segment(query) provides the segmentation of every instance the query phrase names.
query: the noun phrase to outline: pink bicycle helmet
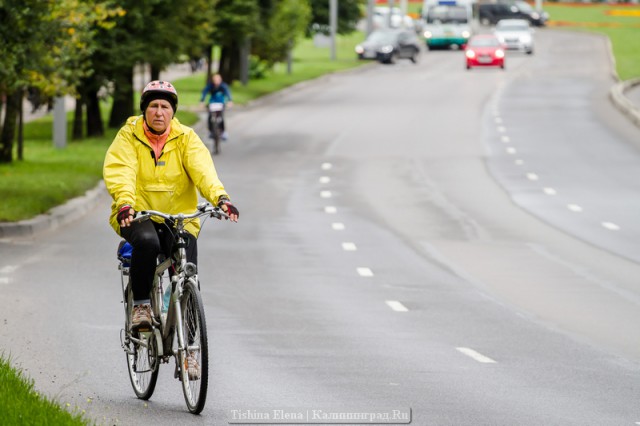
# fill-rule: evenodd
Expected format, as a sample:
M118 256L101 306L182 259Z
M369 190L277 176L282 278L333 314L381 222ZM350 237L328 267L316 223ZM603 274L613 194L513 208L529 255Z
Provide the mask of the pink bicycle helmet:
M140 100L140 108L143 114L151 101L157 99L163 99L168 101L172 106L174 114L177 110L178 100L178 95L176 89L170 82L155 80L146 85L142 92Z

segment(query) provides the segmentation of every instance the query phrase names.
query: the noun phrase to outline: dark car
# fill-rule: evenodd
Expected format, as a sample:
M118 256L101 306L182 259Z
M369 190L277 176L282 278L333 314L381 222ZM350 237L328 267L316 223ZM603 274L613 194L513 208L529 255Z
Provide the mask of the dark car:
M393 63L398 59L409 59L416 64L420 49L420 43L415 32L409 29L405 30L401 29L385 29L375 31L370 34L364 42L356 46L355 50L360 59L376 59L383 63Z
M478 17L481 24L486 25L494 25L499 21L505 19L525 19L535 26L544 26L549 16L546 12L533 9L528 3L520 0L494 0L489 2L482 2L478 4Z
M388 37L382 45L377 49L377 59L382 63L395 63L397 59L410 59L413 63L417 63L418 57L420 53L420 46L421 44L414 30L396 30L388 32Z

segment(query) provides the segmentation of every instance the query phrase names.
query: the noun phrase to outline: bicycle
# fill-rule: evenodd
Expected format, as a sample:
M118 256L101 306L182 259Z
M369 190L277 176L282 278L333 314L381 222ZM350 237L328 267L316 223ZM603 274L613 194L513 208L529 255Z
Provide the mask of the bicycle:
M222 115L225 108L225 103L210 103L208 107L209 111L208 120L208 128L210 132L211 136L213 140L212 149L212 154L216 155L220 153L220 143L222 136L222 125L223 117Z
M196 265L186 261L185 222L205 217L229 218L222 210L207 203L201 203L194 213L173 215L151 210L139 212L134 221L150 220L154 217L161 218L173 237L173 243L168 257L159 255L151 294L152 324L150 329L132 331L130 323L133 298L129 277L131 246L123 239L118 248L118 255L125 315L125 328L120 332L121 345L126 354L129 375L133 389L137 397L144 400L151 398L156 386L160 363L168 363L173 356L176 362L174 377L181 381L186 405L191 413L198 414L204 409L208 384L208 345L206 324L202 299L200 293ZM189 373L188 355L194 356L200 369L199 374ZM163 277L169 269L170 280L168 288L163 290Z

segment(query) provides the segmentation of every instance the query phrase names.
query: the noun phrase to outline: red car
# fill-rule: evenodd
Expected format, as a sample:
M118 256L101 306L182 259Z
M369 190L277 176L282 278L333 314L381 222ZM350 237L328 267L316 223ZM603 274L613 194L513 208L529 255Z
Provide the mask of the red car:
M477 66L498 66L504 69L505 67L505 48L496 36L487 34L477 35L470 38L465 48L466 66L467 70Z

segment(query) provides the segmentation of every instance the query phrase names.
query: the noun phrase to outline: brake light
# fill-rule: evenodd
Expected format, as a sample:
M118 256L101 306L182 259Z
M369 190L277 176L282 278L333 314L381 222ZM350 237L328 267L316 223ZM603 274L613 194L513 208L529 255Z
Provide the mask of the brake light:
M476 57L475 51L471 50L467 50L465 53L466 57L470 59L472 59Z

